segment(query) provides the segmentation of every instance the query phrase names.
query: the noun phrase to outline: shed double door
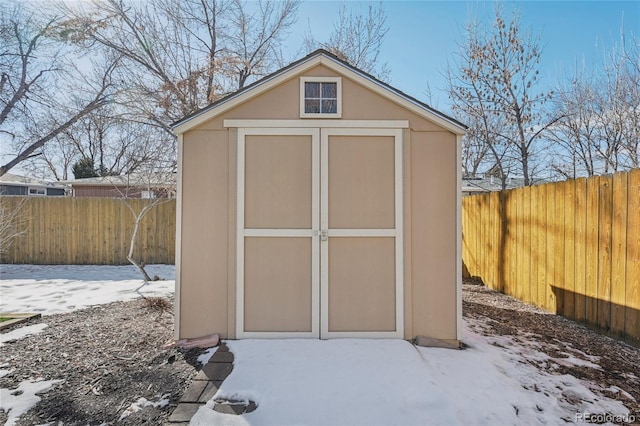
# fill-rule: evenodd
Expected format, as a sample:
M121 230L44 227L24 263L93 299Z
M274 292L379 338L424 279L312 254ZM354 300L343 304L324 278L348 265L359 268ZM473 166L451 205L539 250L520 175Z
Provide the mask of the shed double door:
M403 337L402 220L402 133L401 129L329 128L239 128L238 133L238 165L236 331L237 338L292 337L328 338L337 337Z

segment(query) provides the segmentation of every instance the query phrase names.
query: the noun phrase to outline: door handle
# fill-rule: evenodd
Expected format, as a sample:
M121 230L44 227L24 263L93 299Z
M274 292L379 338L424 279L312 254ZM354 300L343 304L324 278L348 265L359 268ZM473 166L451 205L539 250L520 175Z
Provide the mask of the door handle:
M323 241L327 241L328 239L328 230L317 230L315 231L314 232L314 236L320 236L320 240Z

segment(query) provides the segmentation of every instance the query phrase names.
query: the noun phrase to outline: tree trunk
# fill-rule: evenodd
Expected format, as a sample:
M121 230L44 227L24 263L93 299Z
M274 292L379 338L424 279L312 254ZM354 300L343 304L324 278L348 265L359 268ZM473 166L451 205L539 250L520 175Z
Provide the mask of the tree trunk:
M135 219L134 230L131 238L130 243L129 251L127 256L127 260L133 265L142 273L144 278L147 282L152 280L144 268L144 265L136 261L133 256L135 242L139 228L140 223L145 214L147 210L143 209L140 214L136 215L134 213Z

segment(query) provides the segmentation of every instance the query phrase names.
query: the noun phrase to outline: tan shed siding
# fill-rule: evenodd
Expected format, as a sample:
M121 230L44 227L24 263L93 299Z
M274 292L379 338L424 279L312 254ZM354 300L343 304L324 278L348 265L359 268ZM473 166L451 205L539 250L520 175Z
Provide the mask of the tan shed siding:
M296 77L291 79L256 97L203 124L198 129L223 129L223 119L300 119L299 104L299 76L341 76L326 67L319 65ZM412 129L423 131L442 131L440 127L371 91L346 77L342 76L342 120L409 120Z
M196 131L185 133L183 148L183 179L181 241L180 338L197 337L214 332L219 333L223 338L227 338L227 255L229 231L228 205L229 149L227 131Z
M412 334L450 340L457 339L456 318L456 189L456 136L448 132L411 132L411 188L412 244L411 248L412 312Z

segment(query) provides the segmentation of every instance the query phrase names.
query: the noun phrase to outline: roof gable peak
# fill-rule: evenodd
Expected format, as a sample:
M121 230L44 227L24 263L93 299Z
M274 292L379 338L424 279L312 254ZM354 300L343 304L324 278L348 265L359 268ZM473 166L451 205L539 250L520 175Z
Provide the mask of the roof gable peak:
M310 53L306 56L271 74L235 92L172 124L173 131L177 134L183 133L219 115L232 108L253 98L290 79L295 77L316 66L322 64L344 77L352 79L371 90L456 134L461 135L466 132L467 127L455 119L406 94L399 90L367 73L351 65L334 54L321 48Z

